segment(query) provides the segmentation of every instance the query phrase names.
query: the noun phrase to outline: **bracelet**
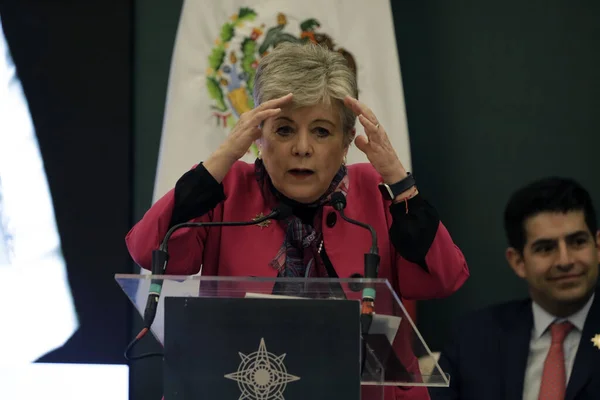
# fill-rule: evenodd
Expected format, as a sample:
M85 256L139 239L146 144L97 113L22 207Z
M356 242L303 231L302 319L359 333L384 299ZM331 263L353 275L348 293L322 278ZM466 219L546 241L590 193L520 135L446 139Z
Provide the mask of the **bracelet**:
M412 192L408 195L400 199L394 201L395 204L402 202L406 203L405 204L405 214L408 214L409 209L408 206L408 200L412 199L413 198L417 195L418 189L415 187L414 186Z

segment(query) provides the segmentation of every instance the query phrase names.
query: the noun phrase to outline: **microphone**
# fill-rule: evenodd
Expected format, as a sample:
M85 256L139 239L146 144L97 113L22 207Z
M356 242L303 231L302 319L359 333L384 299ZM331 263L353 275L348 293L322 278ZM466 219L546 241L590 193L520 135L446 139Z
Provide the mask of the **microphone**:
M164 275L166 270L169 258L168 249L168 242L174 232L182 228L189 227L233 226L245 226L258 224L267 220L282 220L288 218L292 213L292 208L284 203L279 203L269 214L253 220L249 221L215 222L188 222L177 224L170 228L165 235L158 249L154 250L152 254L151 275ZM150 329L155 318L160 296L162 290L163 280L157 279L152 279L143 318L144 322L144 327L134 340L130 343L125 352L125 359L132 360L153 356L162 356L162 354L155 353L145 354L135 357L129 357L129 353L135 343L141 339Z
M369 230L372 239L372 243L368 253L364 253L364 276L368 279L377 279L380 257L378 253L377 236L375 231L372 226L347 217L344 212L347 203L346 198L341 192L334 192L331 197L330 203L339 213L343 220ZM376 295L375 289L370 284L366 284L362 293L362 299L361 318L363 334L367 334L369 330L374 312L374 303Z
M168 250L168 241L175 231L187 227L235 226L243 226L254 225L271 219L278 220L282 220L288 218L292 213L292 208L284 203L279 203L268 215L249 221L217 222L188 222L177 224L170 228L167 232L159 248L153 251L152 258L152 275L162 275L165 273L169 257ZM148 302L145 310L144 319L145 326L149 328L154 320L156 311L156 307L162 288L162 280L152 280L149 292Z
M360 222L350 218L345 215L344 210L347 203L346 198L341 192L336 192L332 194L330 203L339 213L344 220L352 224L368 229L371 235L372 241L371 247L368 253L365 253L365 278L373 279L377 278L380 257L378 253L377 236L373 227L365 223ZM367 292L367 295L373 299L375 298L375 293Z

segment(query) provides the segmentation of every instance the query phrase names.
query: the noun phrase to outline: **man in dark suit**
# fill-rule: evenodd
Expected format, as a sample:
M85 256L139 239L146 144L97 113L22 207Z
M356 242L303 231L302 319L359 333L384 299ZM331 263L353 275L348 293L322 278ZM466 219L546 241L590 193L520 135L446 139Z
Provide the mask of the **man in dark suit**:
M516 274L528 283L530 299L496 305L473 313L457 324L449 342L442 352L440 359L440 367L451 376L450 388L430 388L432 400L450 399L477 400L514 399L533 400L575 400L600 399L600 296L598 282L600 234L597 229L596 214L588 192L572 179L548 178L530 184L514 193L505 209L504 220L509 246L506 252L508 262Z

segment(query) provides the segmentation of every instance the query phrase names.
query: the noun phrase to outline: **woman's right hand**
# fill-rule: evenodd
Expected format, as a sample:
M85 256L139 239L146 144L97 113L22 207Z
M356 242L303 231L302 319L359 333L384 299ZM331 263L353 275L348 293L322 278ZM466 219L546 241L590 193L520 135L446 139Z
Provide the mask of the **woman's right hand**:
M253 142L260 138L262 132L260 125L267 119L277 116L281 111L281 107L291 102L293 96L291 93L282 97L265 102L248 112L241 114L240 118L221 146L203 163L208 172L220 183L223 179L233 164L247 153Z

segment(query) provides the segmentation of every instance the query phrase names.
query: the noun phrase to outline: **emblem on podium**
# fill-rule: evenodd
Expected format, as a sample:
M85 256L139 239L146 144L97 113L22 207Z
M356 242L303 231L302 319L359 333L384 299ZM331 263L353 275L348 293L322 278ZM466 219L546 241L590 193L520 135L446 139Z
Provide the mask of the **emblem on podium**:
M267 351L264 339L262 337L257 351L246 355L240 352L241 361L236 372L225 375L226 378L236 381L241 392L240 400L269 400L271 399L284 400L283 394L286 387L289 382L297 381L301 378L287 373L287 369L283 362L287 354L277 356Z

